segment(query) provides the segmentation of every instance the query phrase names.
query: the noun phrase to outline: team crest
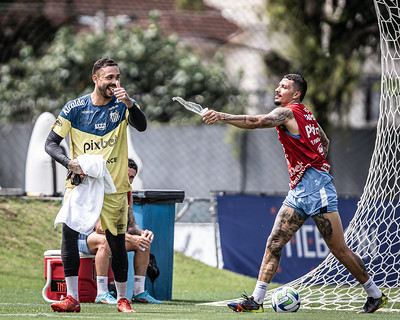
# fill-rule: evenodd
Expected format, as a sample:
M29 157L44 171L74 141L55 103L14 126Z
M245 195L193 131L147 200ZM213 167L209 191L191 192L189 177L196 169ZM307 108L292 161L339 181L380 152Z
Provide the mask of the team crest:
M112 122L116 122L120 119L120 115L118 111L116 109L114 112L110 112L110 121Z

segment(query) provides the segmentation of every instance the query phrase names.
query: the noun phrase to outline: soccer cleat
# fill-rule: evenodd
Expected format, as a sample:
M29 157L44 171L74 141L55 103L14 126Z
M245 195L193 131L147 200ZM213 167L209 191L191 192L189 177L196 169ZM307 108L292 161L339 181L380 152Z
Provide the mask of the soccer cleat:
M150 295L147 290L135 296L133 296L132 301L133 302L146 303L159 304L163 303L161 301L157 300Z
M112 293L108 292L107 293L100 295L96 296L95 303L100 303L113 305L117 304L117 301L115 297L110 294Z
M130 303L126 298L121 298L117 303L117 309L119 312L130 313L134 313L137 311L135 311L131 308Z
M51 304L51 307L54 312L80 312L81 310L79 302L72 297L71 295L68 295L64 298L60 300L62 301Z
M260 313L264 311L263 308L263 303L259 304L254 301L254 297L252 296L248 297L246 294L241 294L244 299L244 300L238 303L233 302L228 304L229 308L236 312L247 312Z
M363 309L358 312L359 313L372 313L379 309L383 306L387 304L388 300L388 297L382 293L382 295L380 298L376 298L376 299L371 297L367 297L367 300L365 304L364 305Z

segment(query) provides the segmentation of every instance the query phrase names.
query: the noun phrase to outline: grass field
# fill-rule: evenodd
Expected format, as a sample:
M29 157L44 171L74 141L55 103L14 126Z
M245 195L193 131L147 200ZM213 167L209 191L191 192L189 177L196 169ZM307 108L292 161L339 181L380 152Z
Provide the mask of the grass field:
M206 320L235 319L306 319L310 320L329 319L357 319L361 318L393 320L400 318L397 312L387 313L379 312L369 315L358 315L353 312L312 310L300 309L297 313L289 314L276 314L269 305L265 304L265 312L261 314L234 313L226 307L204 306L202 303L238 298L243 291L252 292L256 279L243 276L224 270L210 267L176 252L174 258L174 268L172 300L159 305L132 304L137 313L133 314L124 314L118 313L115 306L97 305L90 303L83 303L81 314L72 314L52 313L49 304L42 299L41 291L45 283L44 276L44 263L43 252L49 249L60 248L60 228L53 229L53 221L61 205L59 201L51 201L17 198L8 198L0 197L0 319L47 319L51 317L63 319L125 319L129 318L146 319L202 319Z

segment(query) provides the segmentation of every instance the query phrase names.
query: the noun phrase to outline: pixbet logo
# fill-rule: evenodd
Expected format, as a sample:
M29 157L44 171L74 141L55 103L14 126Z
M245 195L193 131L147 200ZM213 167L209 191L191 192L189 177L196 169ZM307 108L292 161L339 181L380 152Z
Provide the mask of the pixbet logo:
M117 140L117 136L114 137L116 138L112 138L108 140L103 140L105 139L101 138L100 141L93 141L92 139L90 143L88 143L88 142L84 144L84 153L85 153L90 150L98 150L103 149L107 147L112 147L116 144Z
M313 124L310 124L306 126L305 127L308 138L310 138L311 135L319 135L319 128L314 126Z

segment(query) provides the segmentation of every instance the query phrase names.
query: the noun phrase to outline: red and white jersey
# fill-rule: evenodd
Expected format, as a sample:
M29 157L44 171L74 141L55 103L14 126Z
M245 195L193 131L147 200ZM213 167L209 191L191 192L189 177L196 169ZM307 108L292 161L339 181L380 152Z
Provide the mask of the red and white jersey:
M329 173L330 165L325 158L319 132L319 126L313 114L302 104L294 104L284 107L291 109L297 122L300 133L298 137L291 134L283 127L277 126L278 136L283 148L289 172L290 180L290 188L293 189L299 182L302 178L307 168L313 167L315 169Z

